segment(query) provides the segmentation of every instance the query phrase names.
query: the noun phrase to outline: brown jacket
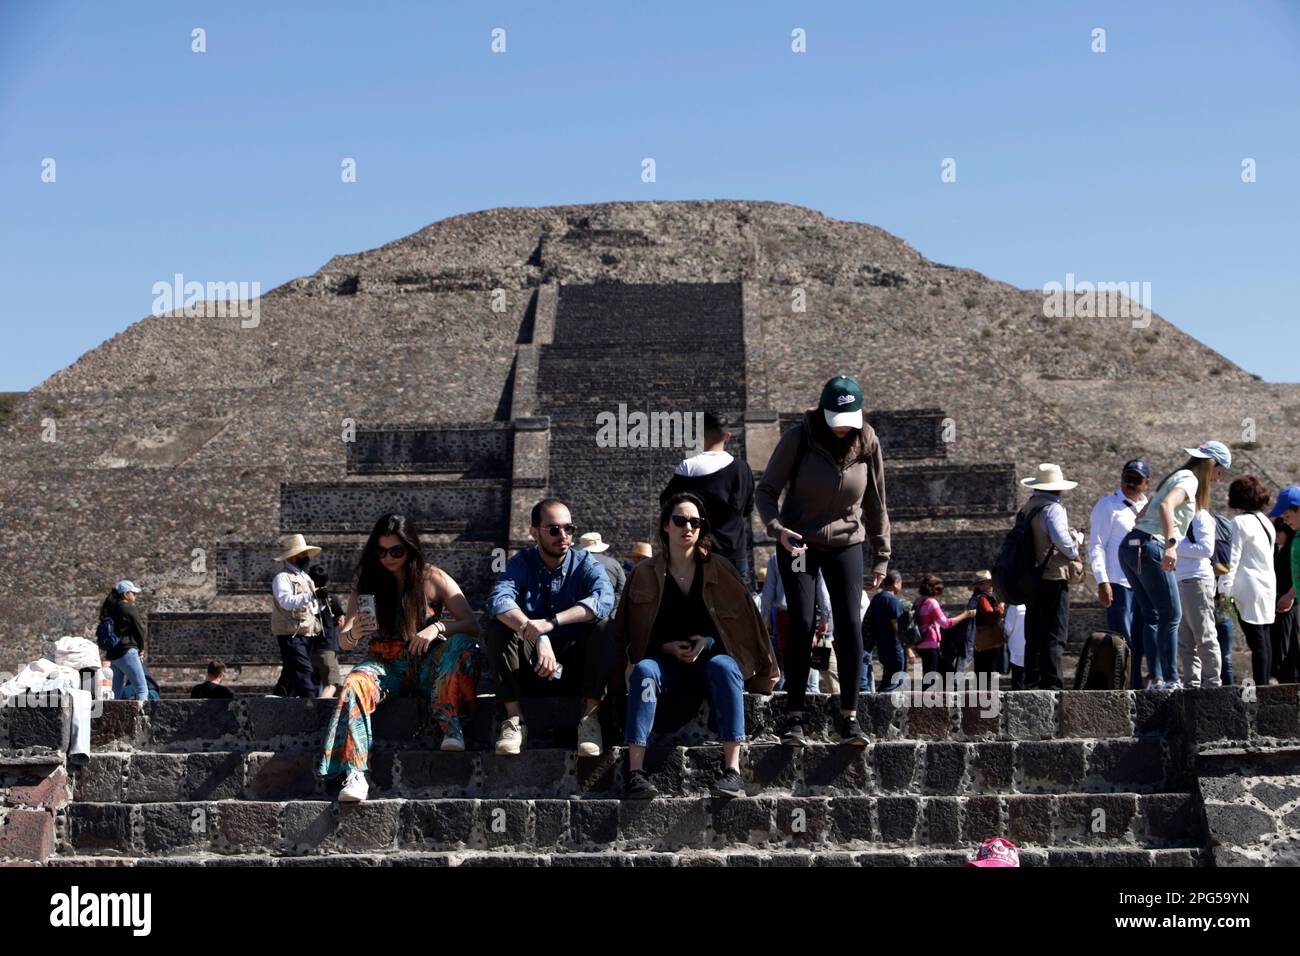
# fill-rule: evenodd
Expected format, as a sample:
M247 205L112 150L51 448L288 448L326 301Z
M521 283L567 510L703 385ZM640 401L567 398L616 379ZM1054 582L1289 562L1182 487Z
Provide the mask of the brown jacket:
M882 451L875 432L865 421L862 429L868 457L841 472L830 453L813 436L810 416L823 414L819 408L806 412L802 421L785 432L776 445L755 491L755 505L769 534L775 522L801 535L809 545L836 548L867 542L872 570L883 574L887 570L891 553L889 517L887 513ZM787 489L799 450L802 431L804 451L793 488ZM778 512L778 500L784 491L785 497Z
M755 693L770 694L780 677L770 638L752 597L736 569L723 558L714 555L702 564L703 599L726 653L735 660L746 683L746 689ZM668 557L661 553L641 562L633 571L625 586L615 619L622 668L654 654L648 646L663 594Z

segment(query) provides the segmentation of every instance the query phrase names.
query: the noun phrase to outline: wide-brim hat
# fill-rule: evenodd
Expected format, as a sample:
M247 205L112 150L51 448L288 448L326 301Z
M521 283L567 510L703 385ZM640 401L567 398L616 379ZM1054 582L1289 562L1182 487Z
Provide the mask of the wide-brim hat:
M1031 489L1049 491L1061 491L1073 489L1078 486L1078 482L1065 479L1062 470L1059 465L1051 463L1041 463L1038 467L1036 476L1021 479L1020 483Z
M292 534L281 537L277 543L282 552L276 555L275 560L280 561L305 552L311 558L322 552L320 547L308 545L302 534Z
M596 532L589 532L580 535L577 545L578 549L588 551L594 553L600 553L608 550L609 544L602 541L600 533Z
M971 580L976 583L986 581L992 581L992 572L986 569L975 572Z
M627 553L626 558L637 557L649 558L653 557L653 551L651 545L645 542L635 542Z

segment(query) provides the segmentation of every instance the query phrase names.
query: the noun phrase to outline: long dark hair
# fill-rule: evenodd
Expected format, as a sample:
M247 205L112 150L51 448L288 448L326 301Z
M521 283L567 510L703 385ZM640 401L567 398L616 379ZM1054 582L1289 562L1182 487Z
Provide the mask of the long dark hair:
M113 618L116 622L119 612L121 597L114 588L102 602L99 613L98 620L102 620L105 618Z
M409 640L422 626L426 615L425 569L430 565L424 557L417 530L402 515L387 514L378 519L366 543L354 574L358 593L374 594L376 599L376 614L381 630L399 632ZM403 591L398 593L397 578L381 564L376 552L379 539L385 536L397 536L406 548Z
M853 429L842 438L837 436L826 421L825 415L820 408L812 411L811 418L813 439L830 453L840 470L844 470L860 461L866 461L868 457L865 436L862 428Z
M664 525L668 523L675 508L682 503L690 503L697 508L701 521L696 547L699 560L708 561L713 545L711 527L704 502L697 496L688 492L679 492L668 499L661 509L657 527L664 555L668 555L669 547L668 533L664 529Z

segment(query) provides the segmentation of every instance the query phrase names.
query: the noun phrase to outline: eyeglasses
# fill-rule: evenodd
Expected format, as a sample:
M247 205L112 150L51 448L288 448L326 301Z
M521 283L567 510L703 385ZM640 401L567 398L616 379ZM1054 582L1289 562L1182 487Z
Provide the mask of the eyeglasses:
M388 557L399 559L405 556L406 552L405 546L400 544L390 548L386 548L376 545L375 550L377 557L381 559Z
M672 523L678 528L684 528L689 524L692 529L696 529L700 528L702 524L702 520L697 517L690 517L678 514L671 515Z
M553 524L544 527L550 537L561 537L561 535L571 537L575 534L576 529L574 524L570 523L565 525Z

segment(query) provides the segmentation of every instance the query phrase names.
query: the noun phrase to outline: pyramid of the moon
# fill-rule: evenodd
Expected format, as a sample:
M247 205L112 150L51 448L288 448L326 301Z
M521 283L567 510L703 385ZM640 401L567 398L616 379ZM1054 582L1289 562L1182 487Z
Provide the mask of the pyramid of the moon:
M96 606L115 580L127 576L143 587L154 628L154 669L178 669L215 654L249 667L275 657L267 625L272 546L281 533L300 531L325 549L320 561L341 580L376 516L392 510L417 519L432 554L480 601L499 554L525 538L528 505L547 492L570 498L580 530L597 530L618 549L649 536L658 493L683 453L674 431L710 408L740 420L734 449L760 471L781 429L815 402L824 379L841 372L858 376L884 447L896 566L910 576L929 569L961 576L986 564L1024 492L1015 481L1044 461L1059 462L1082 486L1066 500L1078 526L1125 459L1145 452L1157 473L1173 465L1181 446L1214 436L1235 445L1239 467L1277 488L1300 474L1300 386L1264 384L1157 315L1142 329L1127 315L1101 319L1082 307L1070 318L1045 316L1044 295L931 261L881 229L774 202L634 203L496 210L454 217L369 252L341 256L261 297L257 323L171 314L142 318L20 398L1 428L0 669L12 670L41 652L41 638L93 631ZM654 428L636 431L636 414L657 415ZM1080 622L1088 622L1086 587L1077 594Z

